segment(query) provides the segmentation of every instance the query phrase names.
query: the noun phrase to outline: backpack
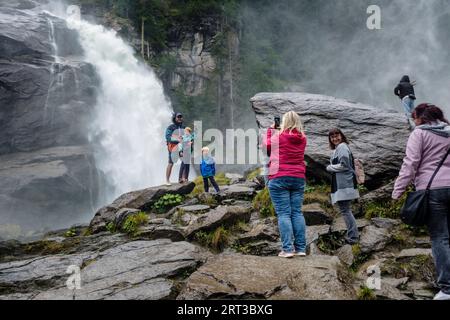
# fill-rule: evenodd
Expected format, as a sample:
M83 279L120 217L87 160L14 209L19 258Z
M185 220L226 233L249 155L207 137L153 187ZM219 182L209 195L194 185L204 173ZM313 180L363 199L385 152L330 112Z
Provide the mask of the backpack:
M361 159L355 158L354 157L352 152L350 150L350 160L354 167L350 168L355 176L357 184L359 185L363 185L365 182L365 173L364 169L363 162Z
M365 173L362 160L360 159L354 159L354 172L357 182L359 185L363 185L365 182Z

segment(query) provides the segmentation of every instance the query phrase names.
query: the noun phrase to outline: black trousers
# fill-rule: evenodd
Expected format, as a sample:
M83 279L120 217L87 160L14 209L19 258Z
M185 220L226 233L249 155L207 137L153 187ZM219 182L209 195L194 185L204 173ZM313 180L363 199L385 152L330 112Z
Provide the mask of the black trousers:
M204 186L205 192L209 192L209 184L208 180L212 182L211 183L217 192L221 191L220 190L218 185L214 178L214 176L210 176L212 177L203 177Z
M179 181L183 180L181 179L188 180L190 168L190 164L186 164L183 162L182 162L180 167L179 176Z
M450 227L450 188L443 189L435 189L430 191L429 206L429 218L427 224L431 239L433 256L436 267L437 278L437 282L441 290L446 294L450 294L450 242L449 244L450 237L449 233Z

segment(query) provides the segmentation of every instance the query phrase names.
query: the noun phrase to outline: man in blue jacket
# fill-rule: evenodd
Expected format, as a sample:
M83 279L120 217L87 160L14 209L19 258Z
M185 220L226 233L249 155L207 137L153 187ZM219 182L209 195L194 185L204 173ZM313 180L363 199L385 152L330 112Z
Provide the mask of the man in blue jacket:
M166 130L165 135L168 151L168 165L166 171L166 185L169 186L171 185L170 178L172 170L174 163L172 156L174 155L178 155L178 144L182 141L182 137L184 133L183 116L181 113L174 113L172 120L172 124L168 126Z

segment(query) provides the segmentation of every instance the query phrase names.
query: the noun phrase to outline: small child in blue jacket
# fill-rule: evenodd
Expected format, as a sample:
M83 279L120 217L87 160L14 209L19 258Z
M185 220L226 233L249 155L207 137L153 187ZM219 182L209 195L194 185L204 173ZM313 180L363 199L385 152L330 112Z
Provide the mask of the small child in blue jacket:
M208 147L204 147L203 149L202 147L202 160L200 166L201 176L202 174L203 179L205 192L209 192L209 181L211 181L211 183L217 192L221 192L220 191L219 187L214 178L216 172L215 167L215 162L214 158L209 155L209 149Z

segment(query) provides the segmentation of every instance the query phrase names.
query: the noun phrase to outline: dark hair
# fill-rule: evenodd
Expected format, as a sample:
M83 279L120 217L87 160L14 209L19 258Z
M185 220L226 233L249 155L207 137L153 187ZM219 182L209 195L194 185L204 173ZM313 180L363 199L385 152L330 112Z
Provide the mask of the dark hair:
M344 143L349 144L348 140L341 130L337 128L334 128L330 130L328 134L329 145L332 150L335 150L336 148L336 146L332 143L331 138L331 136L336 134L340 134Z
M412 115L413 119L420 119L422 124L429 124L433 122L439 121L444 122L448 124L450 124L448 120L444 117L444 113L443 112L440 108L435 105L427 103L423 103L423 104L418 105L413 111Z

